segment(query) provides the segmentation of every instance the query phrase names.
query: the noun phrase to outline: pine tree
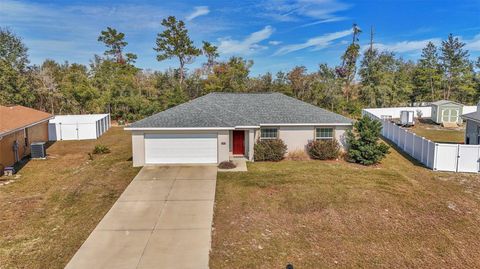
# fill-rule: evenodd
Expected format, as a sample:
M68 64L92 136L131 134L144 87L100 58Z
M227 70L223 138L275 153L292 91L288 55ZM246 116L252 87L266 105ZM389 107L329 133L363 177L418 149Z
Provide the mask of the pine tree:
M210 43L210 42L203 41L202 53L207 57L207 61L205 64L206 74L210 74L210 73L213 69L214 64L215 66L215 61L219 56L219 54L217 50L218 48Z
M118 32L116 29L109 27L104 31L103 30L97 40L100 42L103 42L108 49L103 53L107 56L111 56L115 59L117 63L122 63L122 64L126 62L123 55L123 51L124 47L128 44L125 40L125 34L121 32ZM132 58L136 59L136 55L129 53L127 58Z
M185 65L192 63L195 57L201 55L201 50L195 47L192 40L190 38L184 22L175 18L174 16L170 16L166 19L163 19L161 25L167 29L157 35L156 44L154 50L158 52L156 60L161 61L175 57L179 60L179 83L182 87L185 75Z
M423 95L425 98L427 94L430 95L429 100L433 102L438 99L438 95L437 91L441 86L441 77L442 77L437 49L437 47L430 41L422 51L421 57L416 68L413 80L414 80L415 88L416 95Z
M385 144L379 141L380 133L381 135L382 125L380 121L372 119L364 115L359 121L355 122L353 131L347 131L347 141L349 145L347 156L348 160L351 162L359 163L365 165L371 165L379 163L386 155L389 151L389 147Z
M445 89L443 98L449 100L453 94L462 91L469 91L474 89L469 84L471 81L472 75L471 71L472 71L471 65L468 59L469 55L468 50L464 50L465 43L461 42L458 38L450 34L447 40L442 41L441 53L442 52L440 57L442 68L444 72Z

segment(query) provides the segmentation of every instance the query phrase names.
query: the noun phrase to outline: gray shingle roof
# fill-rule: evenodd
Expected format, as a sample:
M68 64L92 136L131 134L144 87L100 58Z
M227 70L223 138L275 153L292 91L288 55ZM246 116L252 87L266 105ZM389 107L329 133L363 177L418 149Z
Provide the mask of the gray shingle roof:
M467 114L462 115L461 117L465 119L471 119L475 121L480 121L480 111L474 111L476 112L472 112Z
M435 105L438 106L440 105L452 103L463 106L463 105L457 102L448 100L438 100L440 101L432 102L431 105Z
M211 93L151 116L139 121L132 123L130 127L135 128L177 128L200 127L224 127L247 126L258 126L261 124L332 124L336 123L345 124L349 124L353 121L341 115L320 108L288 96L278 93Z

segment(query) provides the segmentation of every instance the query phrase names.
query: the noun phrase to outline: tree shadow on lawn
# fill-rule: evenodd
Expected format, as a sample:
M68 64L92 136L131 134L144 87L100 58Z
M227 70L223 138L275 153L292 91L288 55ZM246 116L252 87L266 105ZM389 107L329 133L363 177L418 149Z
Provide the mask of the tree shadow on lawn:
M411 163L416 166L421 167L426 169L431 170L430 168L421 163L410 155L404 151L391 141L386 138L382 137L382 141L388 145Z

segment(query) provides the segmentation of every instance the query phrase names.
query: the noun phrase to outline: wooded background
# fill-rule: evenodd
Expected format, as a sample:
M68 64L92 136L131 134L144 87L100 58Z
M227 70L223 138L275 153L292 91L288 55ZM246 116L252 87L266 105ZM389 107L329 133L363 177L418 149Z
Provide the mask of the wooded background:
M135 66L136 55L124 52L128 44L124 34L110 27L100 33L97 41L105 44L106 50L103 56L94 55L89 66L68 62L60 63L47 59L40 65L30 65L28 51L21 38L7 28L0 28L0 105L18 104L57 114L100 113L110 112L113 118L134 121L211 92L280 92L321 107L352 117L358 117L363 107L386 107L404 105L415 102L429 102L441 99L450 99L466 104L475 104L480 96L480 58L472 59L461 41L451 33L438 47L430 42L423 50L420 58L415 61L405 60L389 51L381 51L375 48L373 35L369 36L371 46L360 48L359 39L363 34L357 25L352 26L352 39L341 56L336 67L319 62L318 70L308 70L302 66L297 66L288 72L268 73L257 76L250 76L253 61L239 57L232 57L225 61L218 61L219 55L217 47L204 40L202 48L195 48L184 22L169 16L162 21L163 30L158 34L155 46L158 61L175 58L179 64L164 71L153 71L143 70ZM208 59L200 68L188 70L187 66L202 54Z

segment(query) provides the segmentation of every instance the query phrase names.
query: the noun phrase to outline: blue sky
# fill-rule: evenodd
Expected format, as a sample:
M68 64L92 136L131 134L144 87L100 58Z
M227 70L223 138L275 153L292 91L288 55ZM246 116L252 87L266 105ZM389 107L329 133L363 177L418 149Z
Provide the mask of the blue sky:
M451 32L466 42L472 58L480 56L480 0L419 0L415 1L371 0L358 1L340 0L299 0L179 1L38 1L0 0L0 27L8 27L22 37L29 49L31 62L37 64L48 58L62 62L66 61L88 64L95 54L102 54L105 48L97 40L100 31L109 26L125 33L128 44L126 51L136 53L138 57L137 65L143 69L161 70L177 66L176 60L157 62L153 50L156 34L162 30L160 23L162 18L172 15L185 21L194 42L200 47L202 39L218 45L223 60L234 55L254 60L252 75L268 72L286 71L297 65L304 65L311 71L316 70L319 63L339 64L339 58L351 39L351 25L356 23L363 29L359 42L365 46L369 40L370 26L375 28L375 46L381 49L388 49L407 59L416 59L427 42L431 41L438 44ZM205 60L200 56L189 68L193 69Z

